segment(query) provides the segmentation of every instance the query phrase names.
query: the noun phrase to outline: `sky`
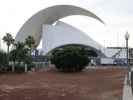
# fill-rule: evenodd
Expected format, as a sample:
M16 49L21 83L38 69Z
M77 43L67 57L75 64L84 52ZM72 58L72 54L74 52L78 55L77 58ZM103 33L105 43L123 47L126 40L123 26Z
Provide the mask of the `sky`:
M133 5L133 0L0 0L0 42L1 48L6 49L6 46L1 39L5 34L6 33L11 33L14 37L25 22L26 21L34 14L41 10L54 5L58 5L65 4L78 6L86 9L92 12L102 19L106 24L104 25L95 19L84 16L71 16L61 19L61 21L65 22L79 29L87 34L96 41L100 43L102 45L106 47L113 46L125 46L125 39L124 37L127 30L130 35L129 44L130 47L133 47L133 8L132 3Z

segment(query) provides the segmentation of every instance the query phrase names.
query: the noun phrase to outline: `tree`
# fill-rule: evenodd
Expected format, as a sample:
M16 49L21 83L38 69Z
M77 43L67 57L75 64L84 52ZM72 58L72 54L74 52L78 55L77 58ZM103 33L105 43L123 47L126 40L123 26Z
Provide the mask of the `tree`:
M15 62L17 61L17 51L18 50L14 49L10 52L10 55L9 57L10 61L13 61L15 66Z
M19 42L14 45L15 47L15 48L12 52L11 50L13 60L15 61L16 60L19 62L24 61L28 55L28 50L29 49L25 48L25 44L21 42Z
M67 72L77 72L82 70L82 68L83 70L85 66L88 65L89 61L88 55L88 51L87 50L80 47L72 46L68 46L58 49L56 49L56 50L52 52L51 62L54 64L55 64L56 68L60 71Z
M25 43L19 42L15 44L14 43L14 48L10 53L10 60L13 61L15 66L17 67L15 67L16 69L14 70L21 72L25 71L24 70L24 65L22 67L21 62L23 62L23 64L28 64L27 65L29 71L32 67L34 67L33 63L32 62L32 58L30 54L29 56L29 49L27 48ZM17 63L16 65L15 63L16 61Z
M25 40L25 44L28 46L30 52L30 56L31 55L33 48L34 50L35 45L35 41L33 37L32 36L28 36Z
M7 60L9 63L9 49L12 44L14 44L14 40L11 34L9 33L5 33L7 34L3 37L3 41L6 43L7 47Z
M14 44L14 48L10 53L10 60L14 62L15 64L16 60L18 62L24 62L25 60L26 58L27 60L28 54L28 50L29 49L25 48L25 44L20 42Z

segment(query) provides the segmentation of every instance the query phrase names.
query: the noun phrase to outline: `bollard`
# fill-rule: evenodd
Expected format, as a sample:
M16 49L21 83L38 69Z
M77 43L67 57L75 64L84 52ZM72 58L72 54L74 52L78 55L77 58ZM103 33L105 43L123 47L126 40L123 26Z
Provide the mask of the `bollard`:
M25 64L25 72L27 72L28 71L27 64Z
M12 72L15 72L15 65L13 63L12 68Z

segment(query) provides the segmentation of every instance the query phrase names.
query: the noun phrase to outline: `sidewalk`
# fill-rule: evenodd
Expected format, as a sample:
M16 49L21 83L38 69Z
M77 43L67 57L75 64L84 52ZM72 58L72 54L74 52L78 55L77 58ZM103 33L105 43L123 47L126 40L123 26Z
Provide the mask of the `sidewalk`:
M124 85L123 92L123 98L122 96L123 99L121 100L133 100L133 94L132 96L131 86L127 85L126 81L127 83L127 77L125 77Z

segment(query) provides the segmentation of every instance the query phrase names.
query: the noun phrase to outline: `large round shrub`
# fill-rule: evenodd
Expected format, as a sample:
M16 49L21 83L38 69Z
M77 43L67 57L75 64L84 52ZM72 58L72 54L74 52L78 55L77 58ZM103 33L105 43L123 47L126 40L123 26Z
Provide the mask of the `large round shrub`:
M80 71L89 63L88 52L85 48L73 46L66 46L68 47L59 48L53 51L51 59L51 63L55 64L56 68L60 71L67 72L75 72Z

